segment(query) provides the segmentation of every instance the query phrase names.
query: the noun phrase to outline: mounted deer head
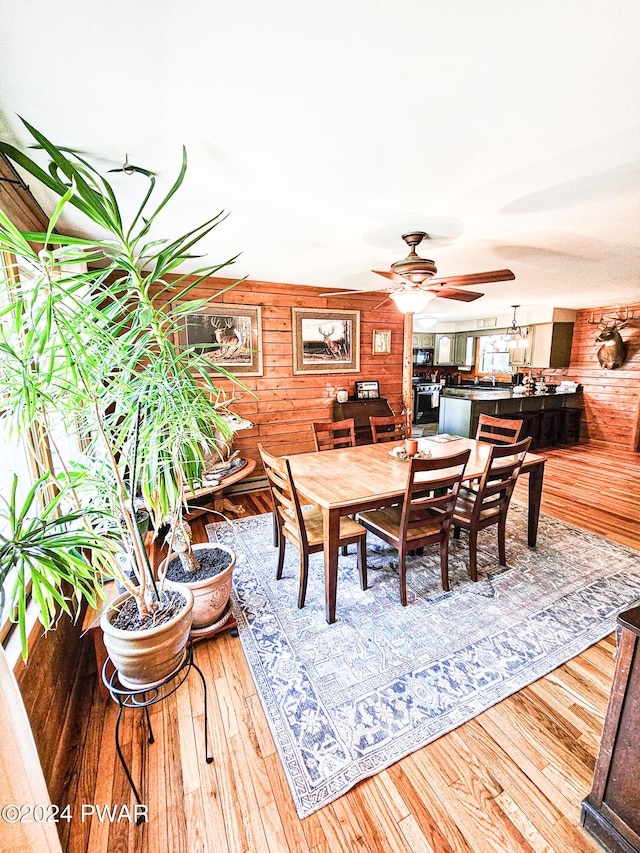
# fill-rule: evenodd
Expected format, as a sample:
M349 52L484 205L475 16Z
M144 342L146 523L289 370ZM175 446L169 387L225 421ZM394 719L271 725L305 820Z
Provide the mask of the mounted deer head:
M221 389L215 398L214 407L231 431L232 435L229 439L217 428L215 435L215 444L211 447L205 449L203 455L205 466L204 479L209 479L220 475L231 467L233 461L238 454L238 451L233 452L233 445L235 434L239 431L253 428L256 424L229 410L229 407L243 396L233 394L229 399Z
M625 316L618 315L607 319L601 313L599 322L595 320L593 314L587 322L597 326L600 332L595 342L603 344L598 351L597 355L600 365L605 369L615 369L621 367L626 357L626 345L618 332L627 325L628 317L628 309L625 309Z

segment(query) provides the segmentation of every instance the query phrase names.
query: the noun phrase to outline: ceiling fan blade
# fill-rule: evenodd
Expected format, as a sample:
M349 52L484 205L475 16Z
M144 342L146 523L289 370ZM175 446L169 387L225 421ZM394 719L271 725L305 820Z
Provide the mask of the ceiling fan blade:
M435 278L430 280L429 284L443 284L456 286L475 285L479 285L493 282L515 280L515 274L510 269L503 269L472 274Z
M482 297L484 294L479 292L467 290L460 290L446 286L441 287L425 288L439 298L452 299L464 302L470 302Z
M340 297L348 295L353 295L367 293L385 293L388 288L386 290L383 286L382 288L373 288L356 290L348 291L344 291L330 292L318 294L321 297Z
M390 280L398 284L414 284L409 279L394 272L390 271L384 271L372 270L372 272Z
M390 296L387 296L384 300L376 305L372 310L376 310L382 306L387 302L390 300Z

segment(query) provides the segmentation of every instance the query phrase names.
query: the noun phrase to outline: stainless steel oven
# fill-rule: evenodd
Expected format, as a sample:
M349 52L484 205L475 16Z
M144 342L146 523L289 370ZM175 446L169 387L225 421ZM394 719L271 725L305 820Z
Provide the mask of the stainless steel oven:
M439 413L439 399L441 391L441 385L438 383L420 383L414 384L414 404L413 419L414 423L434 423L438 421Z

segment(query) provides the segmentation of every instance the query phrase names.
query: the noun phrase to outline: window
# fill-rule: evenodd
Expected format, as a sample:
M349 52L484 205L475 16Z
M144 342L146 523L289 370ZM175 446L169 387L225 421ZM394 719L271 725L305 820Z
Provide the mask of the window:
M503 335L488 335L481 337L480 352L480 372L485 373L511 373L510 360L510 351L508 342Z

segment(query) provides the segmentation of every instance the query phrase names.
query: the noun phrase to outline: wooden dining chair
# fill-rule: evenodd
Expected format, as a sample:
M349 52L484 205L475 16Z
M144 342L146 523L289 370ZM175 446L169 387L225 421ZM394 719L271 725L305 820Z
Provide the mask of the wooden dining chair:
M288 460L269 454L259 443L258 447L269 483L278 534L277 538L278 556L276 578L281 579L283 570L286 542L288 540L293 543L300 553L300 579L298 601L298 608L304 607L308 577L308 559L310 554L322 551L324 547L322 514L315 508L303 512L293 480ZM342 547L352 543L357 544L357 560L361 589L366 589L367 582L366 563L366 529L351 518L343 517L340 521L340 534L339 543Z
M412 458L409 462L408 480L403 503L357 514L356 519L366 528L398 551L400 597L402 605L407 606L406 577L406 558L408 553L428 545L439 544L442 588L449 591L448 566L448 543L452 516L470 450L466 450L453 456L430 459ZM366 588L366 564L364 570L364 583Z
M499 445L510 444L515 444L519 439L523 426L523 420L499 418L483 414L479 416L477 431L475 438L480 441Z
M393 416L375 417L370 415L369 419L373 441L375 443L404 440L407 436L407 421L405 415L391 415Z
M324 422L313 422L312 425L314 440L316 451L330 450L336 448L349 446L353 447L356 445L355 434L355 423L353 417L342 421Z
M477 581L477 539L479 531L497 524L499 564L506 565L506 516L515 484L531 440L527 438L514 444L506 445L495 444L491 446L485 469L476 486L469 488L463 486L460 490L453 514L454 538L459 538L461 527L469 531L469 562L471 581Z

